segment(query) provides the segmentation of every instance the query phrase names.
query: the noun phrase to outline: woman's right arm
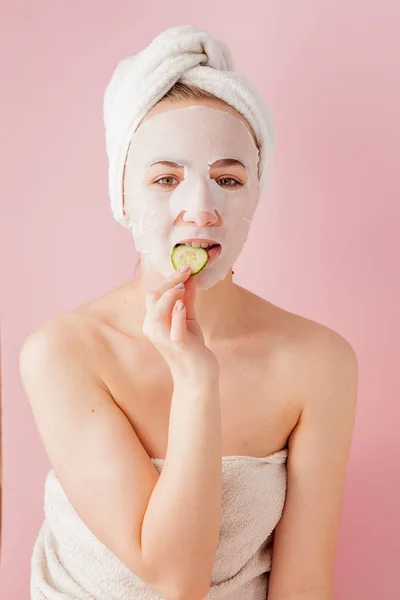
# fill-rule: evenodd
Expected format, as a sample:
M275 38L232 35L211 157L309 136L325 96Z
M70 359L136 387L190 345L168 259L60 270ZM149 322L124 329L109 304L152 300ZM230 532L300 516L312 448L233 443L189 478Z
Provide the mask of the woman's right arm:
M78 515L94 534L147 585L167 600L203 598L208 592L219 535L221 495L221 431L218 380L213 377L197 377L195 372L185 379L176 378L171 408L167 456L160 476L124 413L117 406L108 390L96 376L92 357L79 329L67 317L47 325L27 337L20 354L20 374L45 450L65 492Z

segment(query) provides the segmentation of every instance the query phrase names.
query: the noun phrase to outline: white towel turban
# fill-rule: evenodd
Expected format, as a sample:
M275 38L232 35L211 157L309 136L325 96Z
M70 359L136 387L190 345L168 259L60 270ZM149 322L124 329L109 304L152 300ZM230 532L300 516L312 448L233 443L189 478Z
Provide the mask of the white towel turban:
M117 221L123 225L128 226L123 214L123 172L131 137L144 116L172 87L178 81L196 86L213 94L233 107L245 117L254 131L260 150L259 170L260 192L266 184L275 143L275 129L270 112L262 96L252 84L242 75L233 71L234 65L232 55L227 45L203 30L193 26L187 25L170 28L164 31L140 52L119 62L105 91L103 108L107 154L109 162L108 181L112 212Z

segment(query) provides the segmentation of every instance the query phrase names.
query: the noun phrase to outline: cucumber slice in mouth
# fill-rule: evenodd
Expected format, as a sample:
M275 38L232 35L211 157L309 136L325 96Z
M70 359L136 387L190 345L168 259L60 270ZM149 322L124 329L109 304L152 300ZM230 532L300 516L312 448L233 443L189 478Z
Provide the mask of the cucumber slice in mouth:
M171 261L176 271L177 270L184 265L189 264L191 268L191 275L194 275L198 273L204 268L207 263L209 258L207 250L203 248L195 248L184 244L175 245L171 255Z

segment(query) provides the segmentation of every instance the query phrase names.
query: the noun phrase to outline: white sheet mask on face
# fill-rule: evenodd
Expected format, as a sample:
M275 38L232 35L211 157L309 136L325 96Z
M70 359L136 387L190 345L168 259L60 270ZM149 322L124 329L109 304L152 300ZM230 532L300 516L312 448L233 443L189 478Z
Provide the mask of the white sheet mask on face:
M243 122L228 111L197 105L193 105L160 113L143 122L132 136L125 169L124 193L126 207L129 211L133 235L137 251L141 252L147 268L167 277L175 271L170 258L174 246L183 240L190 238L212 239L221 244L222 249L219 256L195 276L198 290L208 289L224 278L235 262L244 246L259 197L258 162L259 152L251 134ZM223 158L233 158L243 163L246 169L247 181L242 185L233 188L234 182L221 184L221 179L230 177L244 181L244 173L237 172L239 177L229 168L215 170L217 180L211 178L210 165ZM161 160L172 161L185 166L182 175L175 169L160 166L149 169L150 165ZM167 176L174 177L171 184L153 183ZM197 217L203 217L208 213L202 227L197 221Z

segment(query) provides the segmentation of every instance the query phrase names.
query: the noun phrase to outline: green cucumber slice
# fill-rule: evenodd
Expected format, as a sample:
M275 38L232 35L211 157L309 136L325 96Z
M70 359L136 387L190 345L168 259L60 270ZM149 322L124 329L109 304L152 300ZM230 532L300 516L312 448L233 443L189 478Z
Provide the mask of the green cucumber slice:
M207 250L203 248L196 248L182 244L175 247L171 255L171 261L176 271L177 270L188 263L191 267L191 275L194 275L198 273L204 268L207 263L209 258Z

